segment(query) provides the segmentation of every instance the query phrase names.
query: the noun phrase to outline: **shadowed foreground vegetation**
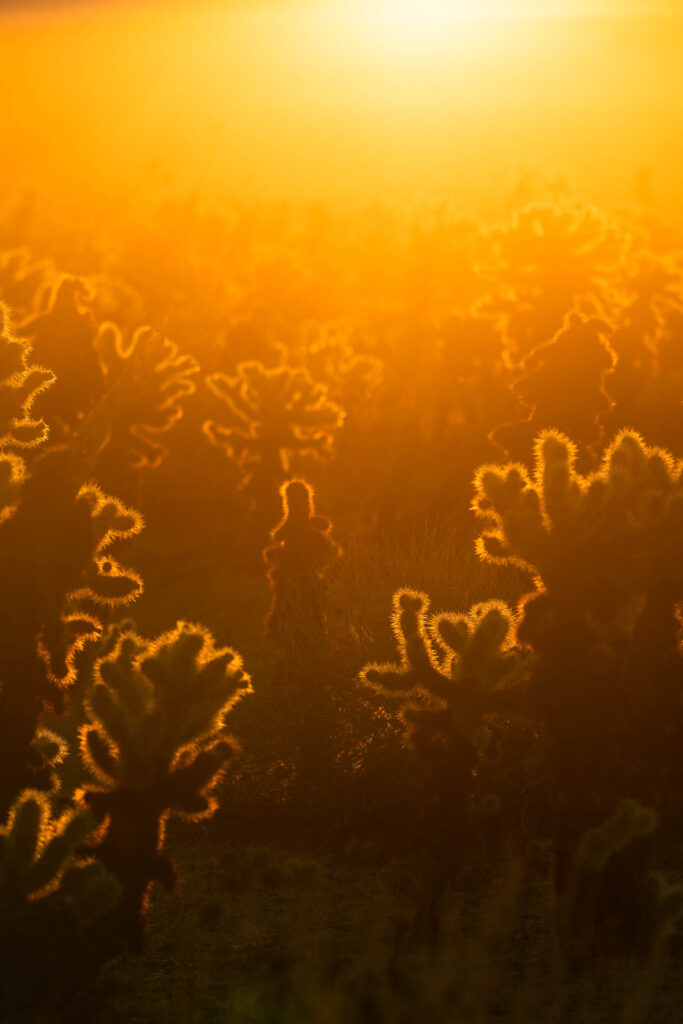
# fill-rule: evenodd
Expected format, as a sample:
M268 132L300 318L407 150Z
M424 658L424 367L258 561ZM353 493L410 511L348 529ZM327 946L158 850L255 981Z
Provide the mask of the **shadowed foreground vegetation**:
M598 209L574 196L534 187L487 221L434 203L407 214L376 206L354 221L324 207L208 210L191 201L160 203L139 223L61 225L27 202L8 203L0 223L0 792L0 1016L7 1021L409 1022L413 1021L664 1022L678 1019L683 986L683 649L683 228L644 208Z

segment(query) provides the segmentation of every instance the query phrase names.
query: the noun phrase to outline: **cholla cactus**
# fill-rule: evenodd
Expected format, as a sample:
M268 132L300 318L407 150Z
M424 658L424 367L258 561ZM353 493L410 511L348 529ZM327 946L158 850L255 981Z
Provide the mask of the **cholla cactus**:
M622 259L622 244L613 225L592 208L539 202L516 211L510 222L491 232L493 259L483 272L493 287L493 295L487 302L488 309L498 315L513 349L522 356L555 335L560 328L567 311L578 306L600 315L608 313L614 300L608 281Z
M341 557L342 550L331 537L332 525L328 519L315 513L313 488L303 480L291 480L284 483L280 489L284 517L270 535L271 543L263 552L272 594L272 602L266 624L266 635L273 640L293 639L299 631L310 635L311 628L325 631L325 576L333 563Z
M32 1019L42 1005L53 1005L84 981L95 967L90 939L94 925L114 909L120 897L120 886L99 862L81 858L80 847L98 825L93 815L82 809L67 811L57 817L53 816L48 795L24 789L12 804L5 826L0 827L0 953L13 968L3 971L0 980L0 1005L5 1019Z
M54 270L48 260L35 260L28 248L15 248L0 251L0 299L7 303L20 316L27 316L32 311L37 294L43 289L49 277L54 275Z
M28 362L31 350L27 342L12 333L9 309L0 301L0 524L15 513L26 471L24 450L38 447L48 437L48 428L44 420L34 418L32 414L33 403L54 381L53 373Z
M85 284L80 279L63 275L50 289L45 310L23 321L19 327L32 345L34 357L53 371L57 379L56 385L52 387L42 404L42 411L52 426L59 427L65 437L75 428L94 402L102 396L104 389L103 374L94 345L96 325L85 304L88 293Z
M616 411L619 421L647 425L647 409L648 393L657 379L657 345L666 312L683 304L680 270L672 259L645 251L635 254L625 276L624 292L617 316L612 342L618 360L610 382L610 389L616 401Z
M211 441L224 449L230 458L236 462L242 475L242 486L250 488L256 498L266 498L290 471L293 460L301 456L311 456L320 460L329 459L333 452L334 439L343 422L344 413L340 406L330 400L326 386L315 382L306 369L284 366L268 369L256 361L239 364L237 375L232 378L220 373L210 375L206 381L212 393L227 405L233 422L226 426L209 420L204 425L204 431Z
M605 818L610 808L628 793L659 793L662 804L680 814L680 750L683 728L676 606L683 594L683 465L662 449L649 447L633 431L622 431L605 452L598 470L586 477L576 472L576 445L552 430L539 435L534 472L518 464L483 467L477 475L475 509L488 525L478 542L479 555L489 560L515 563L527 569L535 578L535 590L521 601L519 637L539 655L529 689L528 707L541 726L548 777L553 779L560 892L563 900L579 838ZM634 888L643 872L640 863L630 863L628 854L623 870ZM618 885L610 912L620 914ZM594 847L584 842L582 858Z
M217 647L209 632L202 627L180 622L175 629L150 642L133 632L122 633L111 652L96 662L93 683L84 700L88 720L80 732L81 756L96 781L85 788L84 798L99 819L108 822L107 834L97 848L98 858L121 882L125 891L117 923L134 948L142 942L141 916L152 881L171 889L175 880L172 864L163 851L165 821L173 814L195 819L212 814L217 805L216 788L236 750L236 743L225 731L225 719L233 704L251 688L240 658L232 649Z
M183 415L183 399L195 392L194 377L200 368L193 356L180 354L177 346L160 332L146 326L137 328L127 342L117 324L107 322L100 325L95 344L106 370L107 395L104 400L108 410L108 437L104 454L105 459L115 467L157 468L168 453L166 440L169 432Z
M519 709L522 686L528 673L529 657L516 645L514 614L504 602L493 601L475 605L466 614L431 614L428 595L404 588L394 594L392 626L399 652L399 661L370 664L362 670L359 681L383 696L397 700L413 758L409 782L418 786L418 843L427 853L424 892L417 923L433 941L438 937L441 899L458 860L456 850L462 849L470 823L469 808L477 787L477 776L497 713L507 714Z
M9 812L6 825L0 828L0 904L4 911L23 906L27 901L37 900L56 890L70 861L86 838L98 825L92 813L69 810L57 818L53 817L49 797L46 793L32 790L23 790L15 801Z
M575 604L577 614L615 612L625 601L644 596L668 605L673 620L673 603L682 596L681 571L683 564L683 465L662 449L650 447L633 431L623 430L606 450L598 470L584 477L576 471L577 448L568 438L555 431L542 431L535 445L535 466L532 474L521 464L480 467L475 480L475 510L488 526L477 542L478 553L485 559L519 564L534 575L538 587L567 605Z
M519 697L518 686L528 672L529 658L516 646L514 613L504 602L492 601L474 605L467 614L430 614L427 594L403 588L394 594L392 626L400 655L399 663L376 663L366 666L361 673L360 681L381 693L409 699L403 706L402 717L416 736L436 736L445 726L468 739L475 745L485 740L487 715L513 707Z
M491 438L507 452L516 455L527 450L535 435L542 429L555 428L573 437L582 447L590 449L601 439L604 421L613 404L608 391L608 381L616 362L616 355L609 342L610 328L603 320L586 318L574 312L567 317L563 327L553 339L535 348L524 361L522 373L512 386L526 411L515 421L493 430Z
M330 397L344 409L348 415L361 413L367 408L382 380L384 363L377 356L357 351L354 342L353 328L341 322L321 325L310 325L302 331L300 358L314 379L326 383Z
M40 760L30 748L44 701L58 699L60 691L74 681L76 652L102 628L98 608L129 603L143 590L139 575L121 565L116 555L117 545L141 531L142 517L91 484L80 487L81 465L73 450L48 451L22 483L17 508L0 530L0 552L5 569L4 584L0 589L0 618L4 625L0 656L0 726L3 735L0 744L0 800L7 804L23 786L48 784Z
M0 451L35 447L46 439L49 430L44 420L32 418L31 411L35 399L53 383L55 378L51 371L29 363L31 348L25 340L16 337L12 332L9 309L0 302Z

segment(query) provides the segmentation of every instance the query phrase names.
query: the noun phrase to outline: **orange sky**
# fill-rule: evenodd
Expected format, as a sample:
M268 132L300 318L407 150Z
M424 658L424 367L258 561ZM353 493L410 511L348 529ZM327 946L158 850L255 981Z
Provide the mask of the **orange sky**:
M652 166L655 188L665 200L679 199L683 112L683 18L642 16L494 19L454 30L448 37L389 41L320 4L172 5L160 3L95 7L83 5L63 14L54 5L28 13L25 9L0 23L0 84L3 94L3 185L20 175L24 184L48 188L66 180L81 190L127 193L165 183L211 195L362 198L449 189L470 196L508 181L526 166L569 175L579 187L602 198L628 195L640 167Z

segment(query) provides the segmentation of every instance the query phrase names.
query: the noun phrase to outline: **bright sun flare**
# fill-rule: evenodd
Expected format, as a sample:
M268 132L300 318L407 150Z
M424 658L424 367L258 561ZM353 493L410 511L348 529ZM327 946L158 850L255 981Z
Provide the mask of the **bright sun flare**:
M506 20L531 13L534 5L534 0L476 0L367 0L356 5L345 6L346 15L354 22L356 30L365 35L367 40L384 49L403 52L422 51L451 45L459 39L471 37L472 33L489 30L492 22Z

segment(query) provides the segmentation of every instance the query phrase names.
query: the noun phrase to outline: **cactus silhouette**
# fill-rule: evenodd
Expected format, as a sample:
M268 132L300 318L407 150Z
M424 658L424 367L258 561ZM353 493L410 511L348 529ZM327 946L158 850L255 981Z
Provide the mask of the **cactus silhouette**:
M300 359L315 380L324 382L332 399L349 415L360 414L371 400L381 382L383 373L383 362L378 356L359 351L355 348L352 328L342 323L333 323L321 325L312 325L302 332Z
M0 592L0 616L6 628L5 639L0 648L0 729L3 737L0 746L0 800L6 803L25 785L47 785L41 762L31 745L42 706L46 700L59 702L60 695L75 679L75 653L102 628L99 608L131 602L142 591L141 577L121 565L116 556L117 544L141 531L142 518L93 484L80 485L83 462L71 448L48 451L35 461L30 475L20 481L18 505L0 529L0 552L7 571Z
M35 447L47 439L48 429L43 419L32 419L31 412L33 403L55 380L52 372L28 362L32 350L25 340L16 337L12 332L9 308L0 302L0 451Z
M43 413L55 430L60 430L64 437L68 436L92 405L104 392L103 374L94 344L96 329L95 322L86 307L87 287L80 279L63 275L58 279L48 292L46 310L29 317L21 323L21 330L32 345L34 357L53 371L58 381L45 397L42 407Z
M192 378L200 368L193 356L181 354L177 346L160 332L148 327L139 327L126 342L119 326L107 321L99 326L95 345L106 371L107 393L103 400L107 407L107 442L99 464L105 459L108 464L120 470L124 466L136 468L157 468L168 453L167 434L183 415L182 400L196 391Z
M420 785L421 833L417 842L429 850L428 866L425 870L425 888L416 923L433 943L439 935L439 915L443 893L457 862L456 850L464 847L469 829L469 805L477 787L476 770L490 737L489 726L497 712L509 713L520 708L523 683L529 671L529 656L516 645L514 614L504 602L494 601L474 605L467 614L431 614L427 594L403 588L394 594L392 627L401 659L397 662L373 663L362 669L359 681L379 694L400 701L400 715L413 756L412 777Z
M343 422L344 413L340 406L330 400L325 386L315 382L306 369L283 366L267 369L261 363L247 362L239 365L237 375L232 378L220 373L210 375L206 380L210 391L228 406L232 422L226 426L210 420L204 424L204 431L211 441L224 449L228 456L236 462L242 476L242 486L248 490L254 499L268 501L271 494L289 472L294 459L303 455L325 460L332 456L334 439Z
M594 208L549 203L535 203L518 210L509 222L490 232L494 258L481 272L492 285L492 295L482 306L499 317L513 350L521 357L556 334L569 310L587 305L590 312L604 316L615 302L610 281L621 261L622 242L614 226Z
M516 647L514 613L504 602L492 601L474 605L467 614L444 613L437 615L429 613L429 599L425 594L403 588L394 594L392 624L401 660L396 663L373 663L362 669L360 681L381 693L410 699L401 712L414 741L436 737L442 729L468 738L473 745L484 740L486 715L514 707L520 695L516 687L528 670L528 657Z
M194 376L199 372L199 364L193 356L180 354L177 346L160 332L148 327L139 327L127 341L123 332L116 324L107 322L99 326L94 343L104 369L106 390L90 417L95 430L99 429L102 438L96 464L97 474L120 475L123 469L157 469L168 454L168 434L183 414L183 399L195 391Z
M142 941L143 915L151 882L173 889L175 873L171 862L163 850L165 823L170 814L195 819L211 815L217 807L216 787L237 750L236 742L225 731L225 718L236 701L251 688L240 658L232 649L218 648L204 627L180 622L175 629L150 642L133 632L123 632L110 652L96 662L93 683L85 697L87 720L80 732L81 755L95 782L86 785L83 798L99 820L108 822L106 834L97 847L97 858L120 880L123 890L122 903L106 926L131 948L139 948Z
M27 316L32 312L37 295L43 290L49 278L55 274L48 260L35 260L27 248L15 248L0 251L0 300L4 301L15 311L17 316Z
M573 854L581 835L601 822L619 799L655 792L678 815L683 708L680 692L679 622L674 612L683 592L683 465L664 450L647 446L634 431L622 431L606 450L598 470L584 477L576 471L577 446L556 432L543 432L537 440L534 473L519 464L482 468L477 475L475 509L488 525L477 544L484 559L515 563L531 572L536 587L520 601L518 637L539 656L528 691L530 711L542 725L545 761L553 785L559 886L571 885ZM642 863L627 857L633 888L641 885ZM626 913L614 888L614 914Z
M492 439L509 455L517 457L526 452L538 432L543 429L554 428L572 437L584 448L592 449L602 437L604 422L613 405L609 395L609 379L616 362L616 356L609 342L610 328L604 321L586 318L574 312L567 317L563 327L552 340L536 347L524 360L522 372L513 383L514 392L527 411L519 419L492 431Z
M625 276L623 300L612 341L618 360L611 381L611 389L617 403L617 411L621 420L633 417L642 401L643 392L656 373L656 348L664 317L668 311L683 304L680 272L673 260L644 250L633 258Z
M309 634L312 626L323 632L325 627L325 575L335 561L341 557L342 550L331 537L332 525L328 519L316 514L313 488L303 480L289 480L280 487L283 515L281 522L270 533L271 544L263 551L272 598L271 606L266 622L266 635L272 640L292 639L298 628Z
M94 816L85 809L70 809L55 818L46 793L23 789L10 808L6 824L0 828L0 954L12 963L12 970L4 970L0 979L0 1006L4 1018L28 1019L43 1006L53 1005L87 980L98 964L89 947L90 933L95 923L113 910L120 898L120 886L98 861L84 859L80 851L84 842L97 826Z

